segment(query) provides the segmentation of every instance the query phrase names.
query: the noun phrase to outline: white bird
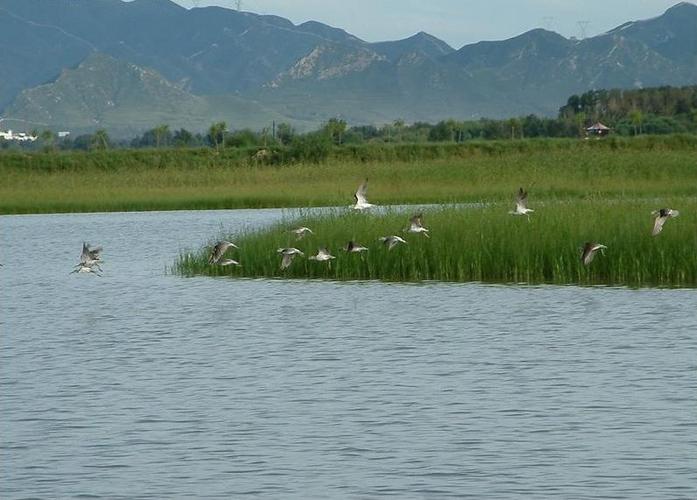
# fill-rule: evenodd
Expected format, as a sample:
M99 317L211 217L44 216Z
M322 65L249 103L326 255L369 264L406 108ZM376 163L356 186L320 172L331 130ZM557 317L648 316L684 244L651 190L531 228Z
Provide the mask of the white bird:
M355 210L363 210L375 206L367 201L366 195L367 191L367 185L368 179L366 179L358 188L354 195L355 203L352 207Z
M652 233L653 236L655 236L661 232L665 223L669 218L673 218L679 216L679 211L671 209L663 208L662 209L653 211L652 213L655 217L655 221Z
M322 247L318 249L317 254L309 257L307 259L322 262L327 261L330 268L331 266L331 260L336 258L331 255L326 247Z
M285 269L289 267L296 256L300 255L304 256L304 253L298 249L293 247L287 248L280 248L276 251L282 255L281 269Z
M527 208L527 203L528 193L521 187L518 192L516 199L516 205L515 210L509 212L509 214L516 215L523 215L527 216L529 221L529 214L535 210Z
M79 273L92 273L96 275L101 277L102 275L98 272L95 269L96 266L91 266L83 264L79 264L76 269L75 269L68 274Z
M402 238L398 236L394 235L385 236L378 239L385 244L388 248L388 250L392 250L398 243L407 244L407 242Z
M223 240L216 243L211 252L208 261L209 264L213 264L217 263L222 257L227 250L231 247L238 248L235 244L228 241Z
M595 255L598 250L601 250L601 252L604 256L604 250L607 246L598 243L590 242L586 242L582 249L581 255L581 259L582 263L586 266L590 264L594 258Z
M80 262L75 266L75 272L97 272L93 271L86 271L81 269L88 268L90 269L95 268L102 272L102 270L99 264L101 261L100 253L104 249L100 246L96 247L92 247L84 241L82 251L80 258Z
M345 251L349 253L360 253L368 250L368 248L360 245L351 240L347 244L344 248Z
M230 266L228 265L240 266L240 264L239 262L232 259L223 259L218 262L220 266Z
M290 231L296 235L297 240L299 240L306 236L308 234L314 234L313 232L310 228L306 227L303 226L292 230Z
M410 226L407 230L407 232L414 233L422 233L425 237L429 237L429 230L423 226L422 219L422 214L418 213L411 217L410 222Z
M101 260L101 256L100 255L103 249L102 246L92 247L87 243L83 241L83 247L82 252L80 258L80 264L94 265L91 263L95 263Z

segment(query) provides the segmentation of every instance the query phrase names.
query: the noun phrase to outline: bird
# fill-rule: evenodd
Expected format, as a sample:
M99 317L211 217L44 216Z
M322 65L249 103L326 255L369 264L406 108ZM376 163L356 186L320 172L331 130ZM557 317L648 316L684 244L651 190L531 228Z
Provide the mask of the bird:
M529 221L529 214L535 210L527 208L527 203L528 193L521 187L518 192L516 199L516 205L515 210L509 212L509 214L514 215L523 215L527 216Z
M299 240L306 236L308 234L314 234L313 232L310 228L306 227L303 226L292 230L290 231L296 235L297 240Z
M366 195L367 191L367 185L368 179L366 178L364 182L360 185L354 195L355 203L352 207L355 210L363 210L375 206L367 201Z
M103 249L101 246L95 247L90 246L89 244L83 241L83 245L79 263L75 267L74 265L75 270L71 272L95 272L91 269L95 268L100 271L103 271L99 264L101 262L101 258L100 254ZM93 271L84 270L89 269Z
M412 233L422 233L425 237L429 237L429 230L423 226L422 219L422 213L414 214L410 219L410 227L405 231Z
M394 247L400 243L407 244L407 242L402 238L398 236L394 235L380 237L379 240L385 244L388 248L388 250L392 250Z
M282 255L281 269L285 269L289 267L296 256L300 255L304 256L304 253L298 249L293 247L287 248L279 248L276 252Z
M592 262L597 251L600 249L604 256L604 250L608 247L599 243L591 242L586 242L582 249L581 256L581 260L584 265L587 266Z
M336 258L331 255L326 247L322 247L318 249L317 254L309 257L307 259L322 262L327 261L330 268L331 268L331 260Z
M239 262L232 259L223 259L218 262L220 266L230 266L228 265L240 266L240 264Z
M80 258L80 264L92 265L102 260L100 255L103 250L102 246L92 247L87 243L83 241L83 245L82 252Z
M360 253L368 250L368 248L360 245L355 242L351 239L344 248L345 251L349 253Z
M217 263L222 257L227 250L231 247L238 248L234 243L225 240L221 240L216 243L211 252L208 261L209 264L213 264Z
M101 277L102 275L96 270L95 269L96 266L91 266L84 264L80 264L69 274L78 273L92 273L96 275Z
M673 218L679 216L679 211L671 209L664 208L657 210L653 211L652 213L655 217L654 227L653 228L652 235L655 236L659 234L663 229L664 224L669 218Z

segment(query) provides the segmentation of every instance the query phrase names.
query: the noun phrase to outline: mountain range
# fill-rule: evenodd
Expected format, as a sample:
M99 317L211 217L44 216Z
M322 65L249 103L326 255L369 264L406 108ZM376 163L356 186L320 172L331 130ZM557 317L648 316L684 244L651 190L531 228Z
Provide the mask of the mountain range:
M569 39L548 30L535 29L508 40L473 43L457 50L423 31L403 40L369 43L340 29L312 21L296 25L284 18L215 7L186 9L168 0L0 0L0 31L4 47L0 54L0 108L3 121L19 129L44 127L81 132L103 127L116 135L131 135L161 123L203 131L211 122L225 120L231 128L268 126L272 120L288 122L303 130L336 116L355 124L422 120L496 118L526 114L553 115L570 95L596 88L630 88L697 83L697 6L683 1L653 19L629 22L601 35L581 40Z

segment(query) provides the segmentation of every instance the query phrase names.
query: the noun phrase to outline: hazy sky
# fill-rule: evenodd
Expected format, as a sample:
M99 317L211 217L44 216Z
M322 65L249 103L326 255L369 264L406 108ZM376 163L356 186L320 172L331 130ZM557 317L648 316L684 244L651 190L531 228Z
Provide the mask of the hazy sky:
M458 48L465 44L483 40L496 40L509 38L536 27L551 29L565 36L581 36L579 21L584 22L587 35L600 34L626 21L656 17L679 0L242 0L242 10L285 17L297 24L309 20L316 20L345 30L367 41L393 40L407 37L419 31L425 31ZM185 7L214 5L235 8L237 0L174 0Z

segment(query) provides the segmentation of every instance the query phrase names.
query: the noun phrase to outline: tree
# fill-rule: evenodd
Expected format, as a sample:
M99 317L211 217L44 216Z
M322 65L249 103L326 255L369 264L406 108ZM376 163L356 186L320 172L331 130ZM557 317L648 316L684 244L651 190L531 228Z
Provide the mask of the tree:
M180 147L192 146L196 143L194 137L191 132L183 128L176 131L173 136L172 141L175 146Z
M207 139L210 145L216 149L218 152L220 147L223 144L225 135L227 128L226 122L223 121L214 123L210 126L208 132Z
M634 135L642 134L642 124L644 119L643 114L639 109L635 109L629 113L629 117L631 121L634 128ZM636 133L638 129L638 134Z
M162 124L152 129L155 140L155 147L159 148L159 147L163 146L168 145L171 140L172 135L169 129L169 126L165 124Z
M395 130L396 134L396 140L400 142L402 141L403 137L403 130L405 126L405 123L403 119L398 119L394 121L392 125Z
M105 150L109 148L110 144L110 140L106 130L102 129L98 129L91 137L91 149L100 149Z
M277 126L276 135L277 139L282 145L286 145L290 144L294 137L296 133L292 126L287 123L279 123Z
M43 146L46 151L50 151L54 149L55 139L55 134L49 129L45 129L47 130L42 131L40 135L40 139Z
M328 135L335 144L341 144L344 132L345 132L347 127L347 123L343 120L336 118L332 118L323 125L322 131Z

